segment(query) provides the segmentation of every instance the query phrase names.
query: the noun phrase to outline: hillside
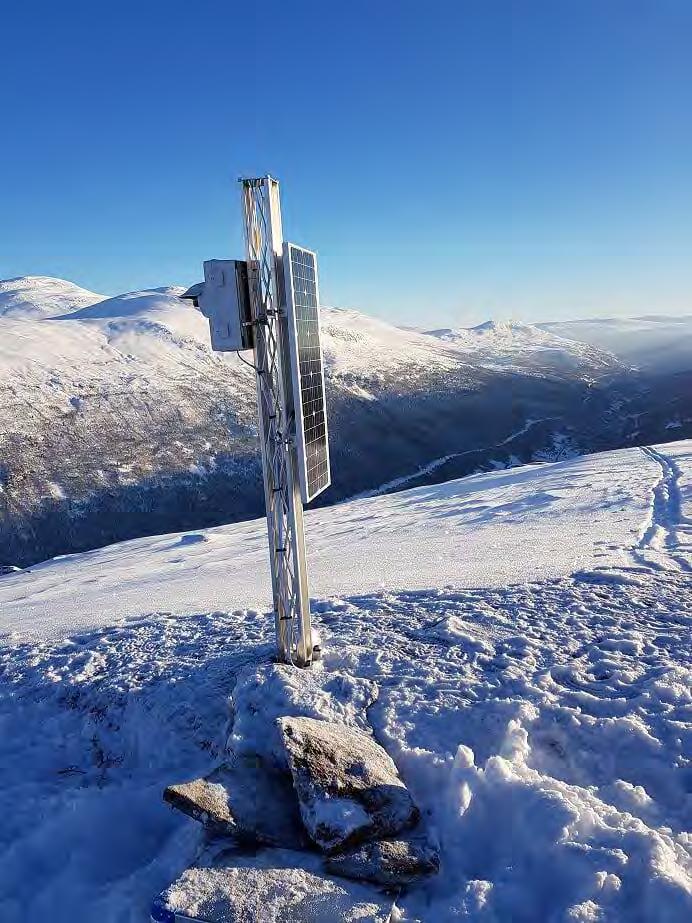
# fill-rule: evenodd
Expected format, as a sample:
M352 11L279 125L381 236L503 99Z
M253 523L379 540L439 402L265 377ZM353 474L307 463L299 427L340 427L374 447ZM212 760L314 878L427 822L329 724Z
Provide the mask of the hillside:
M161 289L102 299L64 281L28 278L4 284L0 292L0 534L3 563L28 564L57 554L95 547L132 536L215 524L259 513L262 499L256 440L255 389L252 372L235 357L211 354L205 318L178 298L179 290ZM331 501L377 487L451 453L497 445L496 461L525 457L525 444L501 445L529 419L561 418L560 429L580 431L591 416L581 409L585 396L600 404L599 382L618 367L596 349L575 358L567 348L553 352L528 346L521 357L516 349L465 349L416 333L402 331L353 311L323 310L335 483L326 499ZM551 426L536 425L533 448L551 447ZM468 460L467 471L489 459L486 449Z
M310 672L319 695L316 716L336 720L364 688L377 689L366 715L421 807L441 857L440 874L395 897L401 923L535 923L539 920L687 923L692 915L689 772L692 755L691 649L692 441L686 441L486 474L312 511L306 519L314 619L324 643L325 659ZM229 695L272 659L274 627L266 608L270 591L262 520L140 540L44 564L0 582L0 778L0 916L4 923L72 923L146 923L150 901L192 861L201 847L200 827L162 804L163 786L206 772L223 759ZM297 681L262 696L268 708L306 709ZM234 726L258 727L262 709L236 704Z
M690 358L692 354L692 316L675 316L654 315L634 318L605 318L545 323L537 326L551 334L579 341L613 353L622 361L652 373L672 373L690 370Z
M37 320L42 317L70 311L90 305L103 297L68 282L48 277L20 277L13 279L0 281L0 318Z
M60 280L32 277L0 283L0 564L25 564L141 535L209 526L258 515L263 502L256 438L255 389L252 372L234 356L210 352L206 319L178 297L180 289L162 288L107 299ZM548 460L609 447L669 437L668 424L682 437L692 426L689 392L670 380L646 389L611 353L526 325L489 324L472 330L425 333L403 330L352 310L322 309L334 484L319 502L329 503L360 494L385 491L531 460Z

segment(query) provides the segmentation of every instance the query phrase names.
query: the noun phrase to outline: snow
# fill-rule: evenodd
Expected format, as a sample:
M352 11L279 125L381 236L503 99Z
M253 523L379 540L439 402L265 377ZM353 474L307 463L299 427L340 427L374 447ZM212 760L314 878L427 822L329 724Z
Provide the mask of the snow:
M133 360L153 360L159 366L178 362L180 349L192 340L199 347L208 340L208 323L199 311L184 307L178 296L182 289L164 289L132 293L108 299L95 295L78 299L70 289L68 298L35 301L42 309L42 315L28 323L25 317L16 318L13 314L5 318L3 329L3 347L0 353L0 371L23 368L34 373L44 370L54 378L72 374L82 380L89 372L97 378L110 377L114 379L128 371L131 375Z
M314 672L312 696L322 715L366 716L418 802L441 853L441 873L396 899L404 923L579 921L685 922L692 918L692 649L692 444L691 440L482 475L312 512L307 519L315 623L323 640L324 660ZM201 843L198 827L160 802L164 785L206 772L219 762L225 741L227 706L238 677L256 677L253 695L233 702L237 728L253 729L252 714L304 706L290 680L263 682L273 647L273 619L242 600L267 600L262 524L256 521L198 533L139 540L35 567L32 572L0 578L0 624L9 634L0 651L0 919L8 923L82 920L109 923L144 923L150 901L192 862Z
M60 313L66 313L95 303L105 297L88 291L72 283L63 280L46 277L31 276L0 281L0 319L29 320L34 322L42 317Z
M650 505L651 484L660 476L660 464L640 451L622 450L611 453L606 467L598 454L555 464L488 473L381 497L358 500L306 513L311 591L316 598L375 592L392 587L409 590L448 586L502 585L519 581L555 578L575 571L623 561L621 549L635 541ZM27 636L53 637L153 611L181 613L233 607L262 609L271 605L264 519L190 533L138 539L83 554L62 556L0 581L0 630Z
M377 686L369 680L350 676L346 678L326 672L318 662L307 676L303 673L275 664L249 667L238 675L230 705L234 719L232 733L228 740L229 747L237 756L259 756L269 764L283 769L287 768L285 751L276 722L279 717L308 717L333 722L365 731L369 729L365 711L377 698Z
M473 328L445 329L422 331L392 325L354 310L322 307L322 328L323 346L328 373L338 376L366 375L370 379L392 373L421 374L432 368L453 370L467 365L470 374L479 369L532 368L578 368L593 379L621 368L608 350L557 334L528 324L491 321Z
M168 890L166 905L174 910L202 919L212 919L225 923L254 923L264 920L274 923L298 923L302 920L321 923L390 923L391 900L358 883L339 878L325 876L318 857L290 851L291 850L262 850L253 856L231 855L232 867L221 872L208 859L200 869L191 869Z
M443 456L432 461L425 465L420 467L410 474L397 478L391 480L371 490L362 492L352 499L361 499L375 496L391 492L399 489L409 483L418 479L422 476L429 474L446 464L450 460L457 457L461 453L456 453Z
M530 357L532 361L540 363L553 360L559 356L569 364L584 362L592 366L592 372L598 370L603 371L617 363L608 345L590 341L568 331L563 334L559 324L530 325L516 321L500 321L490 320L471 328L445 328L425 331L424 336L449 348L469 362L493 369L522 364Z
M450 369L456 365L453 356L447 356L437 348L437 344L419 332L394 327L385 322L350 309L322 308L321 330L325 360L329 371L334 374L350 374L367 373L370 377L374 371L376 375L399 370L408 366L416 366L423 371L432 361Z
M370 822L370 816L361 806L354 801L346 798L327 797L323 800L313 802L304 810L309 819L309 828L313 830L322 826L327 829L337 829L339 836L346 840L349 834L356 830L367 828Z
M210 354L208 323L200 312L178 298L184 289L171 286L108 297L85 290L70 282L45 277L25 277L0 282L0 316L4 325L0 354L0 375L16 368L45 368L60 380L67 374L116 381L136 363L138 372L146 377L149 371L142 360L155 360L160 370L179 371L183 367L202 369L209 360L232 363L238 374L245 374L233 356L221 358ZM323 343L329 375L346 378L345 384L367 400L373 397L357 378L373 379L407 369L421 374L433 367L440 371L455 369L464 364L523 363L531 353L565 352L564 359L571 365L580 360L591 374L614 367L605 353L525 324L487 324L471 330L422 332L400 328L354 310L321 307Z
M56 319L84 323L91 321L106 334L108 342L121 344L124 337L130 336L134 344L142 339L131 335L149 331L156 336L176 335L180 338L190 338L205 344L208 338L208 322L199 311L186 306L180 299L183 289L178 287L162 287L164 288L126 294L102 301Z
M253 370L232 354L211 353L207 320L170 286L107 298L60 280L31 277L0 283L0 540L2 563L28 565L57 554L97 547L131 537L259 517L263 500L256 440L256 389ZM638 398L631 407L621 392L637 396L636 382L621 383L622 365L600 350L524 325L496 325L449 338L401 329L351 310L322 308L327 387L335 477L327 501L445 478L537 457L539 450L554 460L551 438L557 424L580 453L603 445L628 444L634 423L625 411L646 407ZM666 402L665 421L690 417L684 402ZM653 439L646 414L635 425ZM620 401L622 415L610 415L609 401Z
M199 311L180 301L181 288L167 287L109 297L89 292L59 278L28 277L0 282L0 316L4 324L0 352L0 374L23 370L32 382L43 369L62 385L66 378L107 380L114 385L135 370L146 379L156 370L176 379L185 367L201 374L210 361L232 363L236 374L245 374L234 358L210 356L208 323ZM530 355L563 351L570 366L581 359L591 374L612 369L612 363L599 350L566 340L528 325L488 325L468 331L439 331L429 334L400 328L353 310L322 307L323 343L328 374L345 379L344 385L366 401L373 398L358 377L374 380L407 370L409 374L423 374L434 368L441 372L466 364L492 368L507 362L522 364Z

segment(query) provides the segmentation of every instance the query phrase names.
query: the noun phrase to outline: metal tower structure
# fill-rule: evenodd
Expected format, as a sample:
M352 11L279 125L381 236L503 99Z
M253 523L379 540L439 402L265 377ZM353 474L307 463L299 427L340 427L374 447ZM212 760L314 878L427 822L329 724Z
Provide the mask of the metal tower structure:
M259 419L259 431L264 479L272 585L279 659L301 666L309 665L313 656L313 649L306 567L302 498L300 490L296 432L295 396L290 364L290 347L283 265L283 242L278 181L269 176L241 180L243 213L246 245Z

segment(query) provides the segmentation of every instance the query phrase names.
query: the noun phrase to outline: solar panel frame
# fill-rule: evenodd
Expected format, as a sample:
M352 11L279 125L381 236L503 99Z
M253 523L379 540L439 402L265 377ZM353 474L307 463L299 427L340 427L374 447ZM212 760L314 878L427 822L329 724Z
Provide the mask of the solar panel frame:
M317 260L317 253L289 242L284 242L283 258L293 394L296 428L296 443L298 455L301 493L304 503L309 503L331 484L331 480L321 330ZM316 343L305 344L306 337L314 336Z

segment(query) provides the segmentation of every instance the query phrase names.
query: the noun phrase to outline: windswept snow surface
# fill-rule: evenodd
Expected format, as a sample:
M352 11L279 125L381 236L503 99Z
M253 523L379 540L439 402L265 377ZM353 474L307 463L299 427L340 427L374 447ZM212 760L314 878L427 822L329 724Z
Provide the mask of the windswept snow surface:
M604 455L592 455L568 462L488 473L372 499L357 500L306 513L311 591L317 597L376 592L393 588L412 590L446 586L491 586L557 577L608 563L622 563L623 549L638 541L641 524L648 516L651 484L659 477L660 464L642 451L621 450ZM264 608L272 604L266 545L266 523L264 519L196 532L133 540L88 553L57 558L0 581L0 629L28 636L52 637L111 623L114 618L137 617L144 611L163 610L176 614L222 608L230 602L240 608Z
M688 923L692 914L692 441L491 474L316 511L308 517L314 616L326 650L318 671L345 673L380 686L367 716L420 804L442 854L440 875L396 899L405 923L607 921ZM0 654L0 919L5 923L146 921L149 901L191 861L199 844L199 829L161 803L162 786L211 769L221 757L229 696L239 671L272 655L273 622L241 600L266 598L262 526L253 522L207 532L125 543L0 579L0 625L9 633ZM250 711L237 717L245 728L251 724ZM325 697L325 718L334 710Z

